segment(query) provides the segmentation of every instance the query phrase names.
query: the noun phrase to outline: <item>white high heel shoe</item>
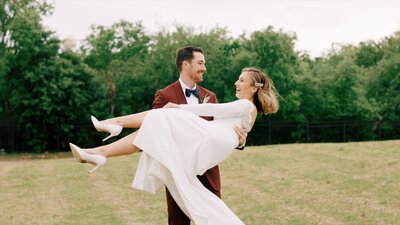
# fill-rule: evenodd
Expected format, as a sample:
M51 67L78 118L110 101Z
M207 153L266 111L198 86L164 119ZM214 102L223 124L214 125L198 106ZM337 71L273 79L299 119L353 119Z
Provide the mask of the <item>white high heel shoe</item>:
M104 139L102 140L105 141L110 138L116 136L120 134L123 128L123 127L119 125L109 124L104 124L100 122L93 116L91 116L91 119L93 124L97 131L105 131L110 133L110 135Z
M91 154L87 153L77 146L71 143L69 143L73 156L76 158L78 162L84 163L88 162L95 165L95 167L91 170L88 172L90 173L94 172L97 168L106 164L107 158L101 155L99 155Z

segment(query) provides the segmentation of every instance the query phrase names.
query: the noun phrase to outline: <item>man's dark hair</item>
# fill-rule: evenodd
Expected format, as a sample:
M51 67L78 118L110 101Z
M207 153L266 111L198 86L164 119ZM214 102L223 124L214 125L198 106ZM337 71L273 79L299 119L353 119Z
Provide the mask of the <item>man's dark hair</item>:
M199 52L203 54L204 56L204 50L198 47L194 47L188 46L189 47L184 47L178 50L176 54L176 64L179 70L179 73L182 69L182 65L183 61L187 61L191 62L191 61L194 57L193 52Z

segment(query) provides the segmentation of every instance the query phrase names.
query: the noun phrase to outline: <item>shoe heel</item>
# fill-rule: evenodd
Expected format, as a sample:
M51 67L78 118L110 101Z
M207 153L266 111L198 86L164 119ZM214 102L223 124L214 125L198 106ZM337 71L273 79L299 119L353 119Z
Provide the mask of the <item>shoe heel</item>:
M100 165L98 165L96 166L88 172L90 173L91 174L97 169L102 166Z
M110 138L116 136L112 134L110 134L110 135L102 140L103 142L109 139Z
M96 155L87 153L83 150L77 146L71 143L69 144L73 155L76 159L79 162L84 163L88 163L86 162L96 165L94 166L96 167L89 171L89 173L92 173L97 169L102 166L106 164L107 158L101 155Z
M122 126L113 124L103 124L98 121L94 116L91 116L91 119L93 124L97 131L105 131L110 133L110 135L102 140L103 142L107 140L112 137L117 136L120 134L123 128Z

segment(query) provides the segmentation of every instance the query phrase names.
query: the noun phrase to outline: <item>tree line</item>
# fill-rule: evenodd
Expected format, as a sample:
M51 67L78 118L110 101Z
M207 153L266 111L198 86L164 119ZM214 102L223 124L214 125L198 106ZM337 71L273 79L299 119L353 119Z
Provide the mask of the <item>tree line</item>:
M67 40L60 40L53 31L43 25L42 18L51 14L54 8L46 2L30 0L2 1L0 11L0 118L4 126L12 127L15 137L24 149L17 150L39 152L66 149L68 141L73 140L78 143L93 144L93 129L83 129L90 121L90 114L101 118L123 115L149 109L156 91L177 79L179 74L175 64L175 53L178 48L189 45L202 47L205 51L207 71L204 76L205 80L201 85L215 92L220 102L227 102L235 99L234 83L244 67L252 66L257 67L269 74L282 98L279 113L268 116L260 116L259 120L286 121L296 122L353 120L400 121L400 31L378 41L367 41L356 44L334 44L322 57L312 58L305 52L295 51L296 34L270 27L236 37L230 36L227 28L216 27L206 31L178 24L172 31L162 30L150 35L141 22L118 21L110 26L92 25L90 34L82 41L79 49L71 48ZM298 130L290 133L293 139L304 131ZM60 136L63 142L59 143Z

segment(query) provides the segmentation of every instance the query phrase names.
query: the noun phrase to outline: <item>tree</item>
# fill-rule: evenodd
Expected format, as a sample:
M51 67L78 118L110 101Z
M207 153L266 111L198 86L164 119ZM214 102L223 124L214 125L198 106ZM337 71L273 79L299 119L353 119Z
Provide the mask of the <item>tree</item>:
M11 101L19 104L14 106L17 112L21 138L34 152L50 151L52 147L56 149L65 149L67 144L64 140L74 139L81 140L88 135L83 132L76 132L76 122L87 122L82 118L89 118L88 115L93 114L100 103L98 101L102 96L98 91L100 90L93 79L92 73L89 67L82 62L84 61L72 52L65 52L56 57L56 55L40 63L30 71L25 73L23 79L19 81L19 86L15 88Z
M289 119L297 120L302 119L297 117L299 111L299 107L301 103L300 94L296 89L296 77L300 74L299 59L298 53L294 49L294 45L296 38L295 34L285 33L281 30L275 32L273 27L269 27L261 31L256 31L250 34L250 38L243 37L241 51L245 51L238 54L240 60L247 59L248 66L253 66L258 67L269 74L281 96L282 96L280 109L276 116L277 118L286 120Z
M357 58L358 49L350 45L340 46L336 45L330 50L325 58L320 58L308 64L310 65L308 71L302 77L298 87L302 90L303 103L301 111L305 114L307 118L312 118L315 120L348 120L371 119L371 113L372 109L365 96L367 84L365 77L365 68L358 66L356 62Z
M139 62L143 60L147 53L150 39L144 32L144 27L139 23L133 24L123 20L114 24L110 27L98 26L91 26L92 32L86 39L84 44L81 49L86 57L84 61L98 72L97 73L106 85L109 94L110 104L110 115L115 117L115 109L117 88L117 83L125 76L132 76L131 72L133 68L125 68L121 69L121 67L134 66L132 63L124 64L128 61Z
M93 87L96 87L90 68L86 66L76 53L68 52L60 53L60 42L51 31L46 30L42 25L41 16L46 15L51 12L51 8L46 2L26 1L9 1L2 7L1 20L1 43L0 48L5 59L1 64L2 85L2 93L1 97L4 110L11 127L16 127L15 131L18 138L18 150L40 152L66 148L65 140L69 139L76 132L71 132L75 127L72 123L88 115L91 109L95 110L97 104L95 100L100 99ZM85 136L83 131L80 136Z
M375 66L382 58L384 53L380 47L380 45L372 41L368 41L370 42L361 42L358 47L355 60L357 65L366 68L370 68L368 67Z
M58 48L58 44L56 39L52 37L52 33L44 29L41 23L41 16L51 13L52 7L45 2L41 2L32 0L17 0L15 1L2 1L0 9L0 52L2 60L0 64L0 83L2 92L0 97L4 114L11 127L15 124L22 124L22 119L19 115L18 107L21 103L19 99L15 97L20 95L24 92L28 92L34 87L30 86L26 87L28 89L21 89L21 83L25 83L25 76L35 70L35 66L40 62L57 52Z
M373 67L368 70L369 83L368 96L371 103L375 105L377 109L375 112L376 119L381 120L400 120L400 32L397 32L393 35L384 39L380 45L380 47L384 53L382 59Z

